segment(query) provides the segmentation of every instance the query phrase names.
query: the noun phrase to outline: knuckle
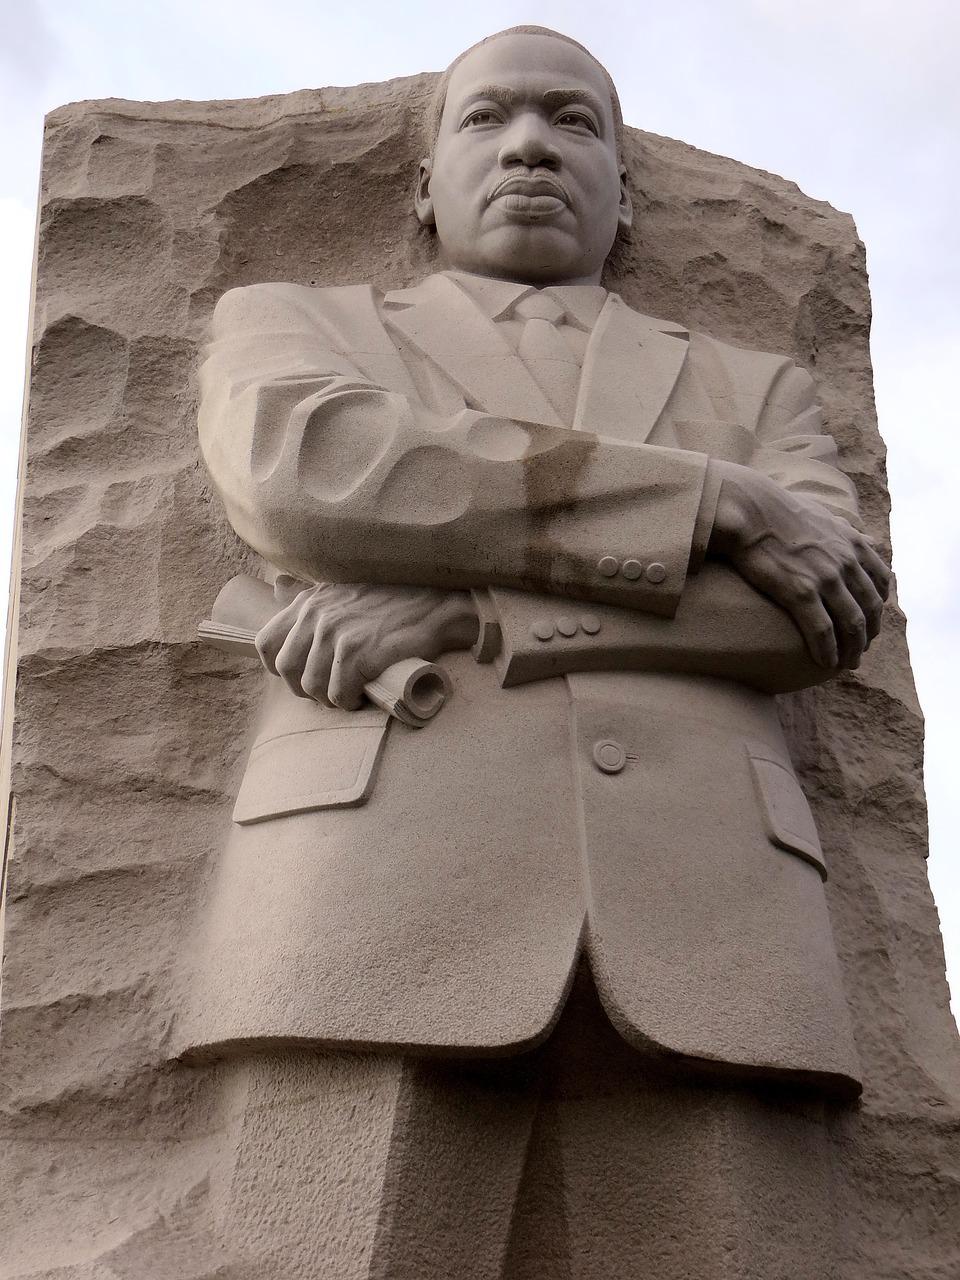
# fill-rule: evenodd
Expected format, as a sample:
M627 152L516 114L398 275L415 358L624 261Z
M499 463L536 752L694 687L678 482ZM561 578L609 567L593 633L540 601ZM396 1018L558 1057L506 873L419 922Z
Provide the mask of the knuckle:
M293 651L285 647L280 650L275 659L275 667L278 675L288 682L298 677L300 666L297 656Z
M292 621L285 610L284 611L271 617L256 633L256 639L258 644L262 642L267 645L278 646L289 632Z
M859 610L847 613L838 621L838 626L845 634L854 635L862 633L865 629L866 624L864 614Z
M343 630L338 634L335 645L337 656L341 658L352 659L359 654L363 646L363 632L359 629L351 627Z
M865 560L880 574L887 576L891 573L891 567L887 560L883 557L872 547L865 548L864 556Z
M335 690L332 686L328 696L331 703L342 710L350 710L355 709L359 701L359 695L352 683L338 685Z
M318 674L312 673L305 673L301 680L301 686L304 693L314 701L323 701L326 695L326 691L323 680Z
M872 568L883 567L883 562L871 545L863 545L857 548L857 561L865 568Z
M263 663L268 666L272 666L275 659L276 644L273 634L269 633L264 629L257 633L254 642L257 653Z

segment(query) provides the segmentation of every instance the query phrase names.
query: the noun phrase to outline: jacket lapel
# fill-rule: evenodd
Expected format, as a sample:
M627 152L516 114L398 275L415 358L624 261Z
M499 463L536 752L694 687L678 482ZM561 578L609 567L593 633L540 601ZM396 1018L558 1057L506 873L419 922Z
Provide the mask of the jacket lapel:
M433 275L417 287L385 294L384 315L385 323L457 385L468 407L498 415L552 425L564 425L525 365L499 333L496 325L464 291L445 275Z
M688 351L687 331L681 327L649 318L631 310L618 295L610 294L594 328L585 356L574 427L600 435L641 443L647 440L657 423L677 381Z

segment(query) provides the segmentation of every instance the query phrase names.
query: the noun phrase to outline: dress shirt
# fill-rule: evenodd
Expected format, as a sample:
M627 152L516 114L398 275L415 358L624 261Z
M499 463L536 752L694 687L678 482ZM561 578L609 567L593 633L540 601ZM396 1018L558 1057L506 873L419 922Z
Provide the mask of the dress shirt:
M512 349L517 352L523 321L513 316L513 309L522 298L540 291L533 286L455 271L445 272L477 305L494 322ZM607 298L609 292L599 285L559 285L546 288L542 292L550 296L566 313L558 328L581 368L591 332Z

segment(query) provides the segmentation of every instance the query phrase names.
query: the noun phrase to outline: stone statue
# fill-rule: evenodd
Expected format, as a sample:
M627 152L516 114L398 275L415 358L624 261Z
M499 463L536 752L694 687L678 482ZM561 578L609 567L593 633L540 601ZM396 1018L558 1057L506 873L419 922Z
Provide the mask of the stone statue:
M789 358L740 349L634 311L600 285L605 259L631 222L616 92L605 70L576 42L540 28L512 28L466 51L443 76L415 195L418 220L439 239L445 269L406 290L265 284L228 291L217 306L201 379L200 442L235 531L276 570L276 583L252 630L270 679L262 722L190 958L192 986L173 1038L187 1060L225 1056L236 1093L236 1142L222 1190L227 1236L252 1275L348 1277L827 1277L832 1263L826 1186L830 1122L859 1092L859 1071L824 897L825 859L781 732L772 694L814 685L857 663L878 629L890 573L859 525L854 494L822 429L813 380ZM364 687L397 661L440 659L453 692L426 728L404 725L364 698Z

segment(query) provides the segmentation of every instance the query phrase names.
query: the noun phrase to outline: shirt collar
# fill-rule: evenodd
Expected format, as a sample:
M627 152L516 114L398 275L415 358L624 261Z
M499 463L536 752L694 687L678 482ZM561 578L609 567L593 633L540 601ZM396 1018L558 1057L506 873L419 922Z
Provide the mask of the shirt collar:
M496 321L508 318L513 308L521 298L537 291L535 287L514 282L457 271L445 271L445 275L464 291L491 320ZM587 332L591 332L608 296L607 290L597 285L560 285L547 287L543 292L550 294L565 310L571 323Z

